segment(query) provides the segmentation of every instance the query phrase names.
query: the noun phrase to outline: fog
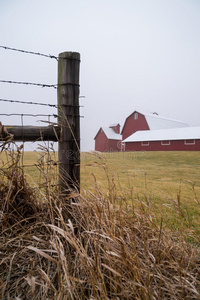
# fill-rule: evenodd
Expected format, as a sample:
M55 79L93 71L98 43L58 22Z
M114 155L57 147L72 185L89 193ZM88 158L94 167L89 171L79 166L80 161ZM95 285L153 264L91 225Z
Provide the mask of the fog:
M58 56L59 52L72 51L81 53L80 78L80 95L86 98L80 98L81 112L81 151L89 151L94 149L94 138L100 127L119 122L122 127L126 118L135 110L148 113L155 112L163 116L186 122L193 126L200 126L199 112L200 80L200 1L196 0L73 0L33 0L4 1L0 0L0 20L1 32L0 45ZM0 80L23 81L50 84L57 84L57 60L8 50L0 49ZM0 98L56 104L57 100L56 89L0 83ZM1 113L36 114L57 114L55 108L5 102L0 102ZM14 116L10 117L0 116L3 124L18 124L45 125L41 120L49 120L48 116L44 118ZM52 115L50 121L57 121ZM30 149L34 149L35 145L31 144Z

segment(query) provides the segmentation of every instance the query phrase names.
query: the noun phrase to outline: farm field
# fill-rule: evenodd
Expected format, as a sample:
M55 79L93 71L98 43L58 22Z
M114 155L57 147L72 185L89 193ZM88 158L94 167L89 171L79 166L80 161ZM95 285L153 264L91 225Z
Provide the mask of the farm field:
M86 299L200 299L200 262L199 258L200 196L199 169L200 161L199 152L176 152L88 153L81 153L81 196L73 192L72 201L61 196L57 187L58 178L57 153L36 152L0 153L1 169L1 189L0 200L1 204L0 267L0 299L13 299L19 295L21 299L33 298L38 299L82 299Z
M135 152L113 153L101 153L93 152L89 153L83 152L81 155L81 193L100 193L109 198L114 197L120 205L139 207L143 209L150 209L159 222L162 217L166 226L173 229L187 228L192 229L197 233L200 233L200 152ZM53 181L56 185L58 167L51 164L44 165L46 161L57 161L57 153L50 153L50 157L42 152L24 152L23 159L24 168L27 179L31 185L43 184L48 180ZM3 152L0 156L1 164L9 159Z
M193 229L200 234L200 152L125 152L123 153L113 153L83 154L82 165L82 188L87 189L94 190L94 180L96 183L96 188L103 192L108 194L109 190L115 189L120 204L129 205L133 205L137 207L142 205L155 213L158 219L163 218L165 225L170 228L177 229L181 227Z

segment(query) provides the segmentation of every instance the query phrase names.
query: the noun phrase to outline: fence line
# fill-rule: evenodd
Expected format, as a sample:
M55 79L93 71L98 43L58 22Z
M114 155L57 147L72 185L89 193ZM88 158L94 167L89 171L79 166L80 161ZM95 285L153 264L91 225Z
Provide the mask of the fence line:
M42 168L48 169L50 166L58 168L59 163L60 162L55 159L51 157L50 158L49 150L50 152L49 142L49 140L45 150L44 148L42 149L46 151L45 156L47 160L45 163L44 159L41 163L26 164L25 160L24 162L24 145L25 141L24 136L24 117L48 117L48 123L50 123L50 117L54 117L56 118L59 116L56 114L51 115L49 114L29 114L31 113L25 114L13 113L7 114L1 113L0 116L6 116L10 117L15 116L20 116L21 118L22 140L22 144L23 146L19 147L17 145L13 140L8 141L2 145L1 146L1 150L7 149L11 151L15 151L15 148L20 149L21 153L20 163L20 167L25 168L35 167L39 170L40 174L38 178L39 182L38 181L39 186L37 187L44 187L45 183L46 182L41 182L42 174ZM0 99L1 102L19 103L23 104L38 105L51 107L56 108L58 108L58 106L54 104L48 104L40 102L12 100L10 99ZM34 83L17 81L5 80L0 80L1 83L11 84L32 85L42 87L51 87L56 89L58 85L54 84L52 85L46 84ZM50 55L46 55L39 53L35 53L31 51L27 51L8 47L2 46L0 46L0 48L5 48L3 49L17 51L25 53L34 54L51 58L55 58L57 61L57 57ZM6 146L7 143L12 143L12 148ZM1 170L4 170L7 164L2 166ZM12 159L10 160L6 163L12 162ZM40 147L37 149L42 150Z
M57 89L59 85L60 86L73 85L71 86L77 85L78 87L81 85L74 83L70 83L54 84L43 84L39 83L23 82L18 81L4 80L0 80L0 83L16 84L23 85L30 85L42 87L42 88L47 87L53 88Z
M80 156L77 152L80 154L80 137L79 88L79 76L80 54L76 52L64 52L59 54L58 61L58 84L45 84L6 80L0 80L0 83L26 85L31 85L43 87L49 87L57 89L57 105L28 101L30 102L7 99L0 99L0 101L15 103L50 106L58 109L58 125L57 123L52 126L42 127L24 126L24 117L33 114L3 114L8 116L17 115L21 116L21 126L12 126L6 127L2 126L2 141L5 140L5 145L2 145L2 149L10 149L14 151L16 146L15 141L22 141L23 145L17 148L18 154L22 150L21 162L24 167L24 143L26 141L38 141L36 140L48 141L48 147L38 146L39 150L46 151L42 159L47 155L47 164L44 165L42 160L40 165L34 165L39 167L40 172L40 176L44 176L42 167L47 168L47 175L48 173L48 168L54 160L50 160L50 150L51 150L49 142L52 141L58 141L59 145L58 154L58 161L60 162L53 165L58 165L59 170L58 174L61 193L69 195L71 189L80 191ZM38 53L1 46L0 47L4 49L39 55L52 58L56 58ZM49 125L50 123L50 115L47 115ZM13 146L11 149L9 145ZM6 145L9 143L8 148Z
M30 85L42 87L45 88L43 87L48 87L57 89L57 86L59 85L55 84L44 84L38 83L22 82L18 81L4 80L0 80L0 83L16 84L23 85Z
M0 102L4 102L17 103L25 104L36 105L48 106L51 107L58 108L58 105L50 104L43 103L39 102L25 101L18 100L4 99L0 98ZM78 107L75 105L68 105L68 107L76 107L74 106ZM79 107L83 107L85 106L79 105L77 106ZM79 98L83 97L85 96L81 96Z
M19 100L6 99L2 99L1 97L0 102L4 102L17 103L25 104L36 105L48 106L51 107L58 108L58 105L50 104L43 103L39 102L35 102L29 101L28 102Z
M52 117L56 118L59 116L55 114L24 114L14 113L8 114L4 113L0 113L0 116L10 116L8 117L13 116L23 116L27 117L25 116L34 117Z
M0 46L0 48L2 48L6 50L10 50L24 53L29 54L31 54L45 57L58 60L58 57L57 57L53 55L42 54L42 53L30 51L18 49L5 46Z

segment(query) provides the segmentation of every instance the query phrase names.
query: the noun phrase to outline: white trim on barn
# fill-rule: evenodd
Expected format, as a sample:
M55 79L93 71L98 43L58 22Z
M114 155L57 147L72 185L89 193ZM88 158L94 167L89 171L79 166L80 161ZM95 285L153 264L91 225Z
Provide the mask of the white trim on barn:
M185 140L184 143L186 145L195 145L195 139L191 140Z
M161 141L161 145L165 146L166 145L170 145L170 140L164 140L166 141Z
M149 141L142 141L141 144L143 146L149 146Z

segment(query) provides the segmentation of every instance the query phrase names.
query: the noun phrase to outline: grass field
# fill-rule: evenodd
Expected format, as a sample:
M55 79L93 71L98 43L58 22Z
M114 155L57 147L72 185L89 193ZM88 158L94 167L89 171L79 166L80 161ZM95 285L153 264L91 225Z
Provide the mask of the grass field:
M21 153L19 148L18 152L6 151L0 154L0 224L1 228L0 243L0 299L87 299L117 299L200 299L200 230L200 188L199 175L200 157L198 152L85 153L81 153L81 195L73 190L70 197L61 195L57 185L58 179L57 152Z
M163 217L166 225L175 229L179 228L183 225L186 228L193 228L198 233L200 233L200 152L131 152L127 153L119 153L83 154L82 165L82 187L85 189L94 189L94 178L99 189L105 192L114 187L119 199L123 204L123 198L129 199L128 204L141 205L141 202L155 212L157 217Z
M159 222L163 217L165 226L174 229L179 229L182 227L192 229L198 234L200 233L200 152L141 152L107 153L81 153L81 154L81 192L88 191L93 193L100 192L105 194L105 197L109 197L109 193L116 195L120 205L133 205L137 207L142 206L143 209L150 209L155 215ZM45 165L44 161L57 161L57 153L51 153L50 157L42 152L25 152L23 156L23 162L28 181L33 185L40 183L45 183L48 174L48 180L57 181L57 167L50 165ZM5 154L1 154L0 160L6 162Z

